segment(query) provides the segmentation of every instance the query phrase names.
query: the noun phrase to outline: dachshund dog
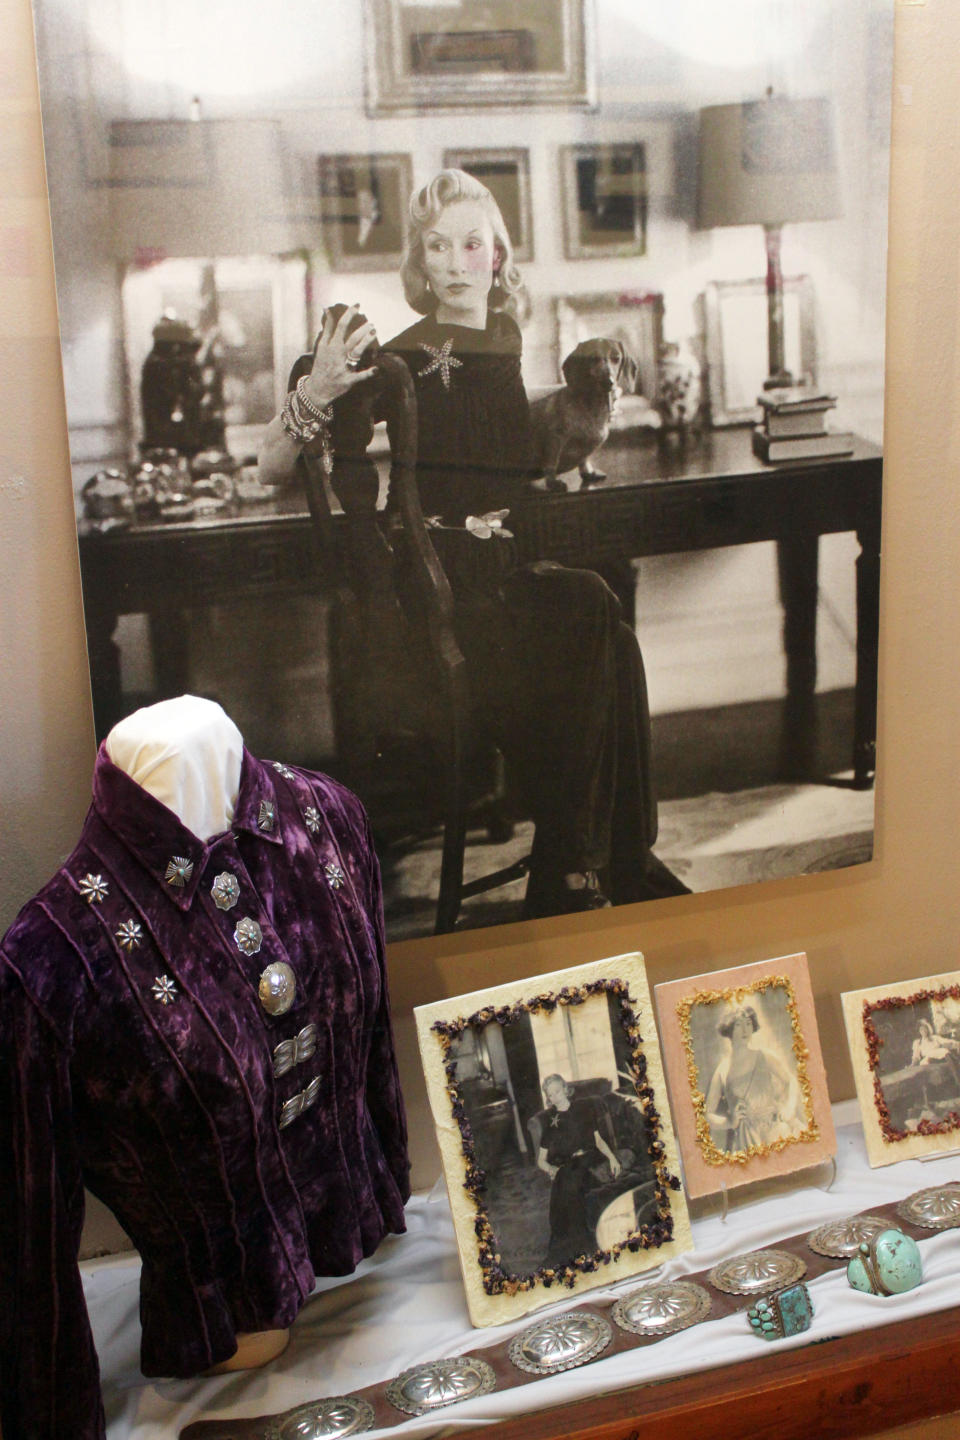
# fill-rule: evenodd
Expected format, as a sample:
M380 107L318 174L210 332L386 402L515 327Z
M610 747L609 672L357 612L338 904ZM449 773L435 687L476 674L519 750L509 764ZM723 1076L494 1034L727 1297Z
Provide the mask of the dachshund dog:
M534 474L545 476L547 489L554 490L566 488L558 476L577 467L584 487L603 481L607 477L591 466L591 457L607 438L617 401L624 390L633 391L636 382L637 365L620 342L601 337L581 342L563 362L562 371L566 384L564 388L532 402L530 409L532 430Z

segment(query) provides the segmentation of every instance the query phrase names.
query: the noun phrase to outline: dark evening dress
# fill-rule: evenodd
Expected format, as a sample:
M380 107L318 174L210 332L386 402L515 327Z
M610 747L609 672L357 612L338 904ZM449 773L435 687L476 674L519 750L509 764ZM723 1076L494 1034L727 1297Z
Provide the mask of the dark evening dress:
M595 1207L590 1207L586 1193L598 1185L591 1169L604 1160L594 1141L598 1120L594 1102L586 1097L574 1098L565 1112L549 1106L544 1117L541 1145L546 1152L547 1161L558 1168L551 1186L549 1213L550 1237L544 1263L550 1267L568 1264L581 1254L591 1254L597 1249Z
M423 317L386 347L404 358L413 377L418 403L418 481L424 514L441 523L431 533L454 594L457 637L468 663L475 713L509 760L511 777L536 825L526 913L555 914L570 903L561 881L566 873L597 871L603 891L617 904L683 893L684 888L651 853L657 830L646 681L639 647L612 590L598 574L545 561L522 564L517 542L496 532L480 539L468 518L513 508L526 491L529 475L529 410L521 376L521 335L511 316L493 310L483 331Z

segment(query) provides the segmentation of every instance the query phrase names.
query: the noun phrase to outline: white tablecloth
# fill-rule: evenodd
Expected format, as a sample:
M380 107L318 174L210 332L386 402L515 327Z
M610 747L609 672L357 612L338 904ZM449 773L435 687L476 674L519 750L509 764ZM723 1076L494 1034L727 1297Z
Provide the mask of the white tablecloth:
M110 1440L151 1440L174 1435L191 1420L249 1416L278 1411L324 1396L347 1393L389 1379L411 1365L471 1350L517 1334L530 1320L479 1332L470 1326L462 1293L459 1265L445 1192L413 1196L407 1208L408 1234L391 1238L349 1278L322 1281L297 1320L285 1353L263 1369L189 1381L144 1379L139 1371L138 1260L130 1255L84 1263L84 1282L101 1365ZM937 1184L960 1179L960 1157L907 1162L877 1170L868 1168L860 1124L838 1124L837 1176L828 1192L801 1174L792 1190L786 1181L774 1196L746 1204L733 1202L726 1224L718 1212L693 1222L696 1250L670 1263L661 1274L670 1279L700 1271L722 1259ZM585 1397L767 1353L766 1344L753 1336L742 1313L699 1325L646 1347L502 1393L494 1393L377 1433L425 1436L465 1430ZM933 1233L921 1242L925 1281L916 1291L887 1299L857 1293L848 1286L843 1269L809 1282L816 1315L810 1333L778 1344L782 1349L934 1312L957 1304L960 1269L960 1230ZM625 1292L644 1281L640 1278L583 1295L582 1302ZM567 1307L569 1299L537 1313L541 1316ZM849 1107L838 1107L837 1122L847 1118Z

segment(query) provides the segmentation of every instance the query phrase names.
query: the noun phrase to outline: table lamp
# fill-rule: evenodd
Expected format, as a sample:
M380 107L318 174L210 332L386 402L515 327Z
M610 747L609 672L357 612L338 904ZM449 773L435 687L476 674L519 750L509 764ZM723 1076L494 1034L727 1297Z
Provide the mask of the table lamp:
M788 98L769 94L761 100L705 107L700 113L698 208L697 224L700 229L757 223L765 228L767 275L769 373L764 389L780 388L795 383L785 364L783 285L780 254L782 228L785 223L832 219L840 214L830 104L826 98Z

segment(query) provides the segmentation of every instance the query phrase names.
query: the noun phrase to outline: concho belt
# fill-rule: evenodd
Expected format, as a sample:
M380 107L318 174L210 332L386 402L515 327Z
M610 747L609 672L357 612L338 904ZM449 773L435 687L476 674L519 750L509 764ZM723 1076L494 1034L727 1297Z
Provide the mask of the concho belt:
M612 1355L655 1343L665 1336L738 1311L757 1310L757 1300L802 1280L843 1268L862 1243L893 1226L916 1240L943 1229L960 1227L960 1182L919 1191L904 1200L880 1206L777 1242L775 1246L732 1257L701 1273L671 1281L652 1281L631 1289L617 1299L582 1303L567 1311L530 1321L524 1330L506 1342L415 1366L394 1378L346 1395L322 1398L279 1413L249 1418L193 1422L180 1432L180 1440L295 1440L345 1437L401 1423L412 1416L428 1414L482 1394L504 1390Z

